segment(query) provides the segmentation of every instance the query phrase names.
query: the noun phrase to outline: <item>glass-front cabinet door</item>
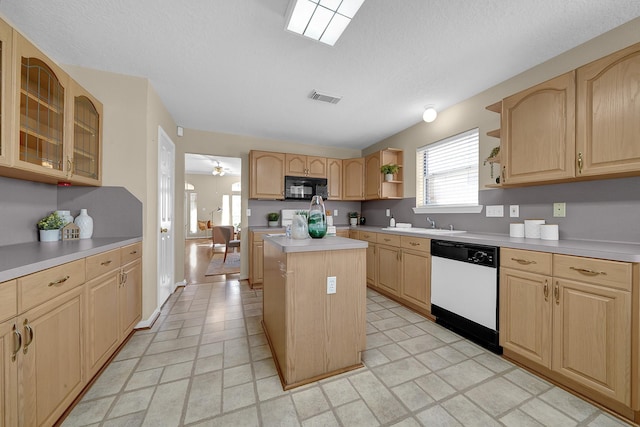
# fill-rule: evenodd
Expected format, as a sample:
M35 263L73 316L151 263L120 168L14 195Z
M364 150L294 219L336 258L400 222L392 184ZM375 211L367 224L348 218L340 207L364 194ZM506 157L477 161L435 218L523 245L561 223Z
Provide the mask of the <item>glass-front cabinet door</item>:
M73 96L73 143L68 154L70 161L69 177L72 182L93 185L100 185L101 177L101 143L102 121L102 104L78 84L70 79L69 86Z
M11 81L11 70L10 66L11 62L12 44L12 28L0 19L0 165L10 165L9 141L10 139L10 117Z
M66 74L48 59L36 48L17 33L13 33L17 40L15 56L19 79L18 84L19 113L16 121L19 144L16 148L18 152L13 154L15 162L14 167L40 172L55 179L66 180L71 161L66 158L67 149L65 145L65 90L68 78Z

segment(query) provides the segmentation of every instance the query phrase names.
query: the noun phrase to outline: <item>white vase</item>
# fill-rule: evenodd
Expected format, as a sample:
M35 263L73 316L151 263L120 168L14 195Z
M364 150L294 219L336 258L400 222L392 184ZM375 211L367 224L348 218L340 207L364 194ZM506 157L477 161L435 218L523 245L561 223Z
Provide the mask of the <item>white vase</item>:
M385 174L385 181L389 182L392 181L393 181L394 175L395 174Z
M292 218L291 231L291 237L294 239L305 239L309 238L308 229L307 217L304 215L294 214Z
M93 219L88 214L86 209L81 209L79 215L75 219L74 223L79 227L80 231L80 239L87 239L92 237L93 231Z
M349 219L351 227L352 226L356 226L357 224L357 218L351 217Z
M74 219L69 210L57 210L56 212L64 221L63 227L70 223L74 223ZM62 227L59 231L60 239L58 240L62 240Z
M39 230L39 235L41 243L42 242L51 242L58 241L60 236L60 231L59 229L56 229L52 230Z

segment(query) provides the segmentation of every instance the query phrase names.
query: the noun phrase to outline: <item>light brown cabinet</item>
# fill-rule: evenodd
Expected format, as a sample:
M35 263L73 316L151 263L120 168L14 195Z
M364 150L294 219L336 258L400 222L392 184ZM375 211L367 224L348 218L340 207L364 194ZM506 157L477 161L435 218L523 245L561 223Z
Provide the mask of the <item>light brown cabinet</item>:
M263 265L264 245L263 237L268 232L261 232L251 231L249 237L249 257L250 261L249 272L249 285L253 288L262 286L263 280L264 269Z
M377 244L376 249L377 255L376 259L377 263L377 282L376 280L377 287L393 295L399 296L402 277L401 261L400 236L388 234L379 234L377 237Z
M101 182L101 158L102 104L71 78L59 67L19 33L13 30L10 58L4 50L5 29L0 27L0 39L3 43L2 60L3 71L9 71L4 76L13 76L14 80L8 77L2 81L11 83L11 90L3 91L2 96L3 106L0 157L0 175L50 183L69 182L73 184L99 186ZM13 123L9 123L6 117L14 117ZM16 114L8 114L8 110L15 110Z
M402 258L402 278L400 290L400 297L425 311L430 313L430 284L431 269L430 240L423 238L407 236L401 236Z
M11 131L12 125L10 118L11 116L10 112L13 107L9 96L12 92L11 81L12 65L12 50L13 30L5 21L0 20L0 75L4 77L0 81L0 165L7 166L11 165L10 153L11 143L13 136Z
M503 100L502 104L501 133L502 141L500 154L503 162L503 170L502 183L507 185L560 180L574 177L575 141L575 72L572 71L513 95Z
M342 200L342 185L343 181L342 177L343 173L343 161L340 159L334 159L331 158L327 159L328 185L328 200Z
M17 311L16 295L17 291L15 279L11 281L0 283L0 427L12 427L17 425L17 401L18 397L17 384L18 367L17 354L21 346L22 339L21 330L16 317Z
M631 395L632 337L631 292L633 280L633 267L630 263L502 248L501 256L500 325L501 340L506 356L512 357L561 381L570 381L569 385L606 405L612 401L619 402L628 407L632 406Z
M640 171L640 144L637 139L640 132L640 98L637 93L640 82L640 44L635 44L577 69L577 124L576 135L577 169L576 176L580 177L631 174L637 175Z
M342 200L364 200L364 158L355 158L353 159L345 159L342 161L343 165L343 183Z
M250 171L249 193L249 197L253 199L265 199L280 200L284 199L285 154L283 153L256 151L252 149L249 154Z
M364 161L365 175L365 192L364 196L365 200L370 200L379 199L381 196L381 184L382 174L380 170L381 163L380 152L375 152L365 157Z
M119 307L118 307L120 331L120 338L124 339L131 333L136 325L141 319L142 293L142 268L141 259L139 258L122 266L119 294Z
M373 153L365 157L365 200L382 199L399 199L403 197L403 151L395 148L389 148ZM399 166L399 171L394 175L392 180L387 181L381 171L381 165L393 164Z
M285 153L285 175L289 176L327 178L327 159L323 157L302 155L298 154L293 154Z

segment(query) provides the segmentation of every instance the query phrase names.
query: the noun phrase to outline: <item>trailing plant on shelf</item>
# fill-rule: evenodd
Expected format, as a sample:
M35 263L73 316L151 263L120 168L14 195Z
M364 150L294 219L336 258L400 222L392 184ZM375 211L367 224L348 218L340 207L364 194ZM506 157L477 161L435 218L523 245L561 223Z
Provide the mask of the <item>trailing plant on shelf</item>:
M59 216L57 212L52 212L52 213L38 221L37 226L39 230L57 230L61 228L65 225L65 220Z
M395 164L386 164L381 166L381 172L386 175L387 174L394 174L398 172L399 170L399 166Z
M487 164L489 161L490 165L490 177L494 179L494 174L493 165L496 160L495 161L496 156L498 156L500 152L500 146L497 146L493 148L488 157L484 160L483 165L483 166Z

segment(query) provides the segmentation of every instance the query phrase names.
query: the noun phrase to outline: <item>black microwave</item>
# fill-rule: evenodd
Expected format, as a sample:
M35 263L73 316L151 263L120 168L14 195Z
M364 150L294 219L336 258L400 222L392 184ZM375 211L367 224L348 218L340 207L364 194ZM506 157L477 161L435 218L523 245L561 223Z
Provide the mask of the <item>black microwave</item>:
M327 178L296 177L290 176L285 176L285 199L296 200L311 200L315 195L319 195L324 199L328 197Z

